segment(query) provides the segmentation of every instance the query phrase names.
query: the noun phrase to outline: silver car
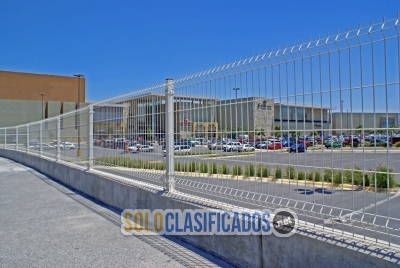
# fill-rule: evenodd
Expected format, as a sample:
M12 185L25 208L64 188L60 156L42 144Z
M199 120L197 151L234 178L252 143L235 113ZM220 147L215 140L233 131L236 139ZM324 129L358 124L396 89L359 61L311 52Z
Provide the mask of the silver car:
M208 149L211 150L222 150L222 148L223 144L220 142L216 142L214 143L209 143L208 145Z
M242 147L239 148L238 151L254 151L255 149L255 147L250 144L243 144Z

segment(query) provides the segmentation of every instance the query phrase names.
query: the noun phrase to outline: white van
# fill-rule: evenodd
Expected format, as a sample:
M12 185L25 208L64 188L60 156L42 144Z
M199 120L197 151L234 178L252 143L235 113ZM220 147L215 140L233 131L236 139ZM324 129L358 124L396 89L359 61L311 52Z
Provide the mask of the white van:
M238 139L241 140L243 140L248 141L249 139L249 135L238 135Z
M188 145L175 145L174 148L174 154L180 153L184 153L189 152L191 151L191 147ZM166 149L165 151L164 149L162 153L164 157L165 157L167 153Z

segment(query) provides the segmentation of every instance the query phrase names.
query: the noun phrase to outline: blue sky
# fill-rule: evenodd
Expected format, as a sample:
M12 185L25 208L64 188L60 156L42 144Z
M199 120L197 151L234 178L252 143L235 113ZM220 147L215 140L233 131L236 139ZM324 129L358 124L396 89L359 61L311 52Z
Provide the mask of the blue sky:
M384 16L389 19L395 18L400 10L400 2L396 0L370 1L366 0L308 1L230 1L226 0L148 1L132 1L46 0L2 0L0 6L0 70L72 76L78 72L86 76L87 100L99 100L163 82L167 78L172 78L236 60L262 52L276 49L330 33L357 28L359 24L365 26L372 22L381 22Z

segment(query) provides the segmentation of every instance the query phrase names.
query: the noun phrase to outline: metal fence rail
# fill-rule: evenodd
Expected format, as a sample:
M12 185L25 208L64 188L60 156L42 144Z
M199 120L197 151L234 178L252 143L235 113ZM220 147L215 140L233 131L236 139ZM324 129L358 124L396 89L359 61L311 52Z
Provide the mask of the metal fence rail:
M377 242L400 244L400 196L397 192L400 175L400 151L394 143L400 140L400 48L399 21L395 19L306 42L248 58L175 79L167 79L164 83L105 100L54 118L19 126L0 129L0 148L23 151L75 163L114 174L118 174L150 184L163 185L167 191L178 191L230 205L254 209L288 207L298 212L300 219L332 229L372 238Z

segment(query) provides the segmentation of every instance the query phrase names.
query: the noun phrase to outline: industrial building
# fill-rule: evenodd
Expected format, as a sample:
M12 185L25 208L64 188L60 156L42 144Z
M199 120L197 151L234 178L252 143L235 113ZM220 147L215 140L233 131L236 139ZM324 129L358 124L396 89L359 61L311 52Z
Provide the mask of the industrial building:
M80 102L79 107L84 107L85 99L85 78L83 77L49 75L45 74L37 74L14 72L4 71L0 71L0 127L14 126L33 122L52 117L75 110L78 108L78 102Z

